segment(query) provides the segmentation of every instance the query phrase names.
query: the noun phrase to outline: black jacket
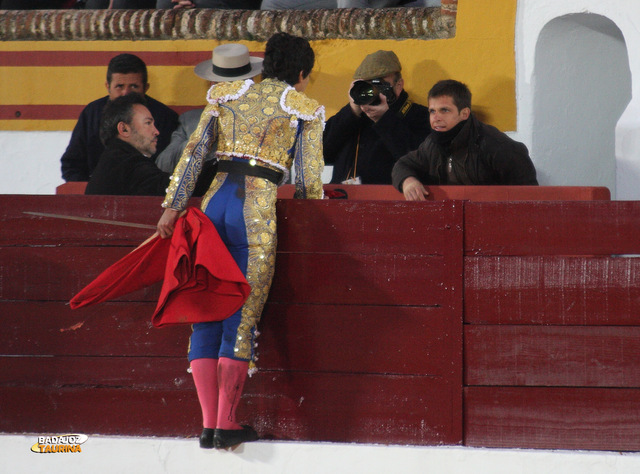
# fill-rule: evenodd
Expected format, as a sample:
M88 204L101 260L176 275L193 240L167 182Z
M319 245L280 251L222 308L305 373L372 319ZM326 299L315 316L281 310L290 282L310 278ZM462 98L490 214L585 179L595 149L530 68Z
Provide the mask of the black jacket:
M114 138L109 142L100 159L86 187L85 194L112 195L151 195L164 196L170 180L170 174L159 169L152 158L146 157L130 144L118 138Z
M69 144L61 159L62 178L66 181L88 181L96 166L101 155L105 148L99 139L99 128L103 110L108 100L107 96L90 103L84 108L72 133ZM146 105L154 118L156 128L161 133L158 137L157 151L153 158L155 159L160 152L169 144L172 132L178 127L178 114L167 106L146 95Z
M451 155L454 165L465 182L459 184L488 185L537 185L536 171L525 145L512 139L494 127L478 121L473 113L451 143ZM407 177L414 176L424 184L439 185L451 184L448 179L445 162L448 158L434 141L433 136L428 136L416 150L410 152L398 160L392 171L393 185L402 192L402 183Z
M357 147L358 151L356 174L361 177L363 184L391 184L391 171L397 159L412 150L416 149L430 132L428 108L409 101L407 92L403 92L376 124L363 113L359 118L354 114L348 104L327 121L323 138L325 163L334 165L332 183L339 183L345 180L354 166Z

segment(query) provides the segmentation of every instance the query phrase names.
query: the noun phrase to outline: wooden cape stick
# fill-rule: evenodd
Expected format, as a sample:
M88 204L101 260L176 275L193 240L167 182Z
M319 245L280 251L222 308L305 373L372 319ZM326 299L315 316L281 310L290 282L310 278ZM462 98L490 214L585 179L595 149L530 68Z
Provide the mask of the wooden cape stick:
M128 222L112 220L91 218L85 217L65 215L27 211L23 211L23 213L36 216L54 218L71 220L85 222L130 227L148 229L156 229L155 225Z

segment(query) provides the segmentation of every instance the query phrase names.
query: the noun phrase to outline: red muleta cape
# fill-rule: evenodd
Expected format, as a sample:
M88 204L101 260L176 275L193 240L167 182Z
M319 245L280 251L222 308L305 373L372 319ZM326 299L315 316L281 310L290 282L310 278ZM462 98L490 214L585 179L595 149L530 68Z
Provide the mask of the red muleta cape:
M156 235L112 265L71 299L70 306L74 309L113 299L151 285L164 278L158 303L152 318L153 325L159 327L174 324L187 324L223 320L239 309L245 303L250 291L250 286L218 234L211 221L197 208L189 207L184 215L177 220L172 239L162 239Z

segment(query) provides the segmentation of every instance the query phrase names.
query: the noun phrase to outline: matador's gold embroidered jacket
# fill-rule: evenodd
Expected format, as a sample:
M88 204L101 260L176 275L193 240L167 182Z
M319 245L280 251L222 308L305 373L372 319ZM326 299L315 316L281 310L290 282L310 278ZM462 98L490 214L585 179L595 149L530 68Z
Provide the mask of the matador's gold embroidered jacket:
M191 137L172 176L163 205L168 208L182 210L186 207L202 168L202 163L217 135L217 155L220 160L242 157L266 167L284 171L286 179L293 164L295 169L296 198L323 198L321 175L324 164L322 150L322 137L324 122L324 108L316 101L299 92L284 82L274 79L266 79L257 84L251 80L220 83L212 86L207 95L208 102L196 130Z

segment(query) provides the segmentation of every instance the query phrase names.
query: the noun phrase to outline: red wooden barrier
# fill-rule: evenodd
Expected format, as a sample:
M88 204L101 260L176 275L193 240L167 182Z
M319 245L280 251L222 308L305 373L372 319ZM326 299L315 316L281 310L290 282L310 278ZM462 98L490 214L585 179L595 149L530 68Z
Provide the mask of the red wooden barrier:
M624 254L639 254L640 202L482 202L444 201L409 203L398 200L370 200L366 200L278 201L279 239L276 275L260 328L258 374L248 381L240 415L266 438L302 440L574 449L640 450L640 325L636 318L640 304L640 260ZM79 432L113 434L191 436L199 433L200 411L185 357L189 328L152 329L149 320L159 288L149 288L113 302L71 312L66 301L110 263L147 237L151 230L59 219L23 213L27 211L154 224L160 214L160 198L77 196L0 196L0 312L6 325L0 335L0 430L6 432Z
M276 275L260 329L258 372L247 384L240 415L264 437L281 439L420 444L459 444L462 440L462 208L453 201L415 205L398 202L303 201L279 200L279 240ZM149 320L158 288L137 292L117 302L71 311L66 302L103 269L147 237L151 230L109 225L95 220L111 220L154 224L160 214L160 198L61 196L4 196L0 198L5 212L0 223L0 308L11 330L0 332L2 405L0 431L79 432L113 434L186 436L199 434L199 408L185 358L189 328L152 329ZM43 215L52 213L93 219L92 223ZM35 402L29 410L22 409L25 398Z
M56 194L84 194L88 182L66 182L56 187Z
M464 270L465 445L476 446L618 450L640 450L640 324L637 316L640 305L640 260L623 254L640 254L640 202L468 203L465 208L465 266Z

